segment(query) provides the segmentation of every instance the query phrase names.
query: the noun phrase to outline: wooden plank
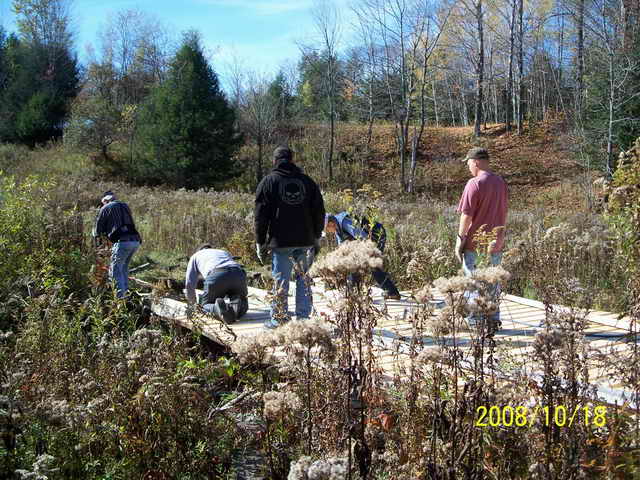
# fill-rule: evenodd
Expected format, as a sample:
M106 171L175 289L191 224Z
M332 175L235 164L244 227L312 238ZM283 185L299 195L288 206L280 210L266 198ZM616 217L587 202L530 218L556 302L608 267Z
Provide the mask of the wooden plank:
M618 315L610 312L590 311L586 318L591 322L625 330L629 329L630 323L630 319L625 317L618 319ZM544 311L545 308L544 303L538 301L515 296L507 294L503 297L511 301L538 308ZM568 307L557 305L553 305L554 311L571 311Z
M160 299L153 302L152 310L158 315L187 328L195 328L199 325L203 334L212 340L229 346L240 336L258 335L263 329L262 323L269 318L268 292L249 286L249 313L238 322L228 326L209 316L200 316L189 319L186 315L186 303L171 299ZM387 375L397 375L406 368L410 359L407 353L407 340L413 336L415 328L410 316L418 308L408 292L403 292L403 299L399 301L384 301L374 288L374 306L382 316L374 330L377 345L375 353L380 366ZM502 329L497 333L498 351L495 358L523 363L517 369L526 368L531 365L530 360L533 349L534 336L540 329L539 324L545 317L544 307L542 303L505 294L501 304ZM606 352L613 351L622 354L630 348L622 336L628 326L628 320L618 320L615 314L604 312L591 312L587 318L589 323L585 332L590 343L594 349ZM589 371L608 400L621 398L621 385L611 385L605 372L594 364ZM331 315L331 304L337 297L338 293L334 291L323 292L323 285L313 285L315 312ZM459 332L455 339L461 349L468 349L474 332ZM422 351L437 347L437 342L443 341L451 343L455 340L451 337L436 340L424 334ZM282 358L287 354L280 349L275 356ZM534 369L529 372L534 378L541 373ZM291 288L289 296L295 295L295 289Z

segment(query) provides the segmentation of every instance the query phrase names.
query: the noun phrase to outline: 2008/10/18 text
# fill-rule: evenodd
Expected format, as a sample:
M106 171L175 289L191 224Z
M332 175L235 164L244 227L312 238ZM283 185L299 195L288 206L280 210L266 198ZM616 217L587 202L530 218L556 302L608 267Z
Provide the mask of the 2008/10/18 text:
M538 407L533 408L522 406L515 407L509 406L479 406L476 411L477 415L475 426L480 427L531 427L537 420L547 426L554 425L560 427L570 427L577 421L584 421L585 426L592 425L603 428L606 424L607 407L602 405L594 407L577 405L572 410L563 405ZM581 411L583 415L583 420L579 419Z

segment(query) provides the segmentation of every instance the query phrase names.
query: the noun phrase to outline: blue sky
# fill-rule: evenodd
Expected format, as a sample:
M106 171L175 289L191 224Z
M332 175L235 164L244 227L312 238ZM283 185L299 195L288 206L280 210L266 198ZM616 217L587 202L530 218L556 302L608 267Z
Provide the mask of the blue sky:
M299 55L298 43L312 44L314 40L314 26L311 14L312 0L93 0L73 0L72 6L74 29L77 34L77 49L81 59L85 59L87 43L97 46L98 32L112 12L135 8L154 15L176 34L189 29L197 29L202 34L205 46L213 55L214 68L222 75L233 57L240 58L242 66L264 74L272 74L287 60L296 60ZM11 0L0 0L0 20L6 29L14 31L14 17L10 8ZM341 10L347 12L347 0L334 0Z

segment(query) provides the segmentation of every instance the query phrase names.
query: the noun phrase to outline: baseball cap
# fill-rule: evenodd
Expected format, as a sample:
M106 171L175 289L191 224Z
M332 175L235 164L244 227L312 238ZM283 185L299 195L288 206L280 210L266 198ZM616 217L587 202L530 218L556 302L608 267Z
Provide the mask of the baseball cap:
M115 194L111 191L109 190L103 194L101 201L104 203L105 202L109 202L115 200Z
M485 160L489 160L489 154L486 148L479 147L472 147L467 153L465 157L461 160L463 163L470 159Z

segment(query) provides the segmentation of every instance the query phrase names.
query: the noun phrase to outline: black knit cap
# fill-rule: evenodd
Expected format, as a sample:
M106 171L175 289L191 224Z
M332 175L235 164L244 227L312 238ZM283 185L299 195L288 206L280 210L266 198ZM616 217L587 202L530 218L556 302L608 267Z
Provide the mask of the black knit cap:
M274 151L273 156L273 160L277 162L278 161L291 161L293 156L292 152L288 147L284 146L278 146Z

